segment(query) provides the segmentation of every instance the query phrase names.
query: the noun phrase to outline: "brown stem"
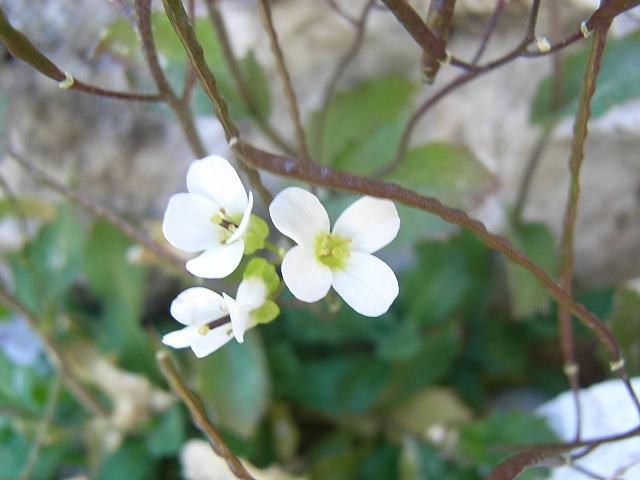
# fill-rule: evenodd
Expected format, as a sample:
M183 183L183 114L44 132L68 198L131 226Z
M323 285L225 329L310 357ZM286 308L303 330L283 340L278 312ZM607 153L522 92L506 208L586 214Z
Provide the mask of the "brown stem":
M362 44L364 39L365 29L368 16L376 0L368 0L364 6L361 15L355 24L356 30L356 34L351 44L337 65L326 86L322 98L316 134L318 138L322 139L326 121L326 116L330 102L333 96L339 80L356 55ZM318 162L322 160L322 142L319 142L319 151L316 153Z
M178 36L184 48L197 75L203 89L211 101L217 117L223 128L227 142L239 139L239 130L229 115L228 107L217 86L216 80L206 61L203 49L198 40L189 18L180 0L162 0L168 18L174 30ZM251 184L258 192L265 205L269 204L272 197L270 193L262 183L259 172L242 163L241 165Z
M326 166L293 158L275 155L238 141L232 143L231 147L253 167L276 175L327 188L392 200L404 205L434 214L447 221L467 229L480 237L488 247L504 254L510 261L529 270L540 284L558 302L567 308L582 321L584 325L593 330L605 349L612 364L618 366L617 370L622 376L626 375L624 368L619 366L621 360L618 346L613 336L602 322L582 305L576 302L537 265L530 260L521 252L517 250L504 238L488 231L482 223L469 217L464 211L446 206L434 198L422 195L393 183L379 181L336 170Z
M289 110L289 114L293 123L298 152L299 157L308 160L309 158L308 150L302 125L297 100L286 65L273 23L271 11L268 0L259 0L263 23L265 29L268 35L272 52L276 60L277 70L280 77L283 83L284 92L287 102Z
M273 129L262 115L250 90L241 72L240 67L231 47L227 30L223 19L219 9L219 0L206 0L205 2L209 16L211 22L217 35L223 56L235 85L236 89L242 98L250 116L254 119L258 127L264 134L287 154L293 154L295 150L281 137L277 131Z
M604 25L595 29L593 44L585 70L574 124L573 137L569 161L570 181L569 192L563 220L563 230L560 249L559 284L568 294L572 295L572 285L574 258L574 232L577 215L580 186L580 171L584 154L584 146L588 132L587 126L591 111L590 102L596 89L596 79L600 69L609 25ZM576 364L574 338L571 311L561 306L558 311L558 319L561 348L565 365L565 373L569 380L576 404L577 424L576 438L580 437L580 424L578 391L580 386L579 381L578 369Z
M96 216L105 220L119 229L136 242L154 253L164 260L181 270L185 270L184 260L173 254L161 245L151 239L146 235L128 222L111 211L101 206L92 200L85 197L81 194L70 189L63 183L55 179L45 171L19 154L9 145L3 142L3 146L11 157L22 167L26 170L33 179L66 197L75 204L90 212Z
M498 0L495 8L490 19L488 26L483 36L479 47L471 61L471 65L476 65L482 56L487 46L492 35L495 31L499 18L503 11L505 6L506 0Z
M201 401L193 391L189 389L180 376L169 354L166 350L162 350L157 353L156 358L158 364L162 372L169 384L172 390L176 393L187 408L195 425L206 435L215 453L226 461L227 465L236 478L247 480L254 480L242 463L227 447L221 435L215 426L209 420L203 405Z
M522 219L522 212L527 200L530 187L537 167L543 151L547 144L555 124L546 125L526 162L526 168L519 186L517 199L511 215L512 223L517 224L521 223Z
M136 0L135 5L139 32L144 55L154 81L163 98L176 116L191 149L194 155L198 158L204 157L207 153L204 147L195 127L190 109L186 103L176 95L168 82L160 65L153 37L151 23L151 10L150 8L151 0Z

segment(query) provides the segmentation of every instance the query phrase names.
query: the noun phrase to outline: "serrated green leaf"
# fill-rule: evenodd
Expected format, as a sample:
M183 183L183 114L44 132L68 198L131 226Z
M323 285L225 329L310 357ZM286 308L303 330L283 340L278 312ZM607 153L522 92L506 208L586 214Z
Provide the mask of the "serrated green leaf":
M640 291L635 285L624 285L617 290L614 297L614 308L609 319L611 330L617 341L622 351L628 373L632 376L636 375L640 373Z
M496 179L487 169L468 149L445 143L431 143L409 150L397 167L386 179L412 189L421 194L436 197L441 201L452 206L465 207L475 206L488 193L496 186Z
M250 330L245 334L244 343L231 342L212 354L195 362L196 389L210 413L221 426L244 438L252 437L263 418L270 402L271 382L262 343L256 330Z
M338 93L330 102L324 116L318 111L310 116L308 124L308 140L312 157L318 161L336 168L358 174L367 175L377 170L391 160L401 134L414 85L407 79L397 76L376 78L366 81L349 90ZM324 118L324 127L320 124Z
M525 253L528 258L540 266L548 275L555 276L555 269L557 265L557 256L556 241L548 227L540 223L529 223L515 226L506 232L506 236L515 248ZM509 292L513 315L517 318L525 317L535 312L546 312L550 306L548 293L540 287L531 273L522 267L507 261L506 267Z
M596 90L591 102L591 113L593 118L603 115L610 107L640 96L638 85L640 81L640 32L635 32L625 37L608 40L602 60L602 67L597 79ZM562 117L574 115L577 109L578 96L581 90L583 77L588 55L591 48L591 43L585 44L580 52L564 56L561 68L561 82L557 105L552 109L551 102L551 94L552 82L551 77L547 77L540 83L532 104L530 120L534 124L557 120Z

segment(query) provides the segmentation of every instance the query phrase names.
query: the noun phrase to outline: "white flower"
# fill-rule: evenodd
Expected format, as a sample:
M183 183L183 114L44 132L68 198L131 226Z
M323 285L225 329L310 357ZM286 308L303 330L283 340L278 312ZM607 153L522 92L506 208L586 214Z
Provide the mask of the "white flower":
M252 277L239 283L236 300L223 293L223 296L203 287L193 287L184 291L173 300L170 311L173 317L186 327L163 336L162 342L174 348L180 348L191 347L196 356L201 358L215 351L230 341L234 336L238 342L243 342L245 331L257 324L251 317L251 312L265 303L268 294L267 287L259 277ZM230 316L230 322L226 317Z
M399 230L400 221L395 206L391 201L364 197L355 202L342 213L336 222L332 232L329 231L330 223L327 213L316 196L301 188L291 187L279 193L268 208L275 227L298 244L289 250L284 256L281 269L284 281L294 296L304 302L315 302L326 296L331 286L355 310L365 316L379 316L386 312L398 294L399 289L395 275L388 265L371 254L391 242Z
M171 244L177 248L189 252L203 252L198 256L186 262L186 268L193 275L204 278L224 278L236 269L242 258L245 245L242 237L248 226L253 205L253 197L251 192L247 193L235 169L222 157L212 155L193 162L188 171L186 180L189 193L179 193L171 197L165 214L162 227L164 235Z

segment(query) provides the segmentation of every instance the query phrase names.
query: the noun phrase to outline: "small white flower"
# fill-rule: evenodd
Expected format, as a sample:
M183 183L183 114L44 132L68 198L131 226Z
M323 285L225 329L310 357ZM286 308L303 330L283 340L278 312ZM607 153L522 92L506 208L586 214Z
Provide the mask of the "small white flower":
M198 256L186 262L186 268L193 275L204 278L224 278L236 269L242 258L245 245L242 237L248 226L253 205L253 197L251 192L247 193L235 169L222 157L213 155L194 161L189 168L186 179L188 192L176 194L171 197L163 219L162 230L168 241L177 248L189 252L203 252Z
M261 306L266 300L268 294L267 287L259 277L252 277L239 283L236 300L223 293L223 296L203 287L193 287L183 291L171 304L171 315L186 327L163 336L162 342L174 348L182 348L191 347L197 357L201 358L215 351L230 341L234 336L238 342L243 343L245 331L257 324L251 317L251 312ZM225 317L230 316L230 323Z
M315 302L324 297L332 286L348 305L363 315L372 317L384 314L398 294L399 289L395 275L388 265L371 254L391 242L399 230L400 221L395 206L391 201L364 197L355 202L341 214L331 233L329 219L326 211L316 196L301 188L290 187L278 194L269 207L272 220L278 230L298 244L289 250L284 256L281 269L284 281L294 296L304 302Z

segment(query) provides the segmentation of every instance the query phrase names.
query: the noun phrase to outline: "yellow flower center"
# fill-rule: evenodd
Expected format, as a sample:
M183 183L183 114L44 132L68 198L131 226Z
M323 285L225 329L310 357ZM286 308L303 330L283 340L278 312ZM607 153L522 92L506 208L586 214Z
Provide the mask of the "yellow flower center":
M315 238L314 252L317 259L323 264L332 269L339 269L344 268L345 262L350 256L348 245L351 243L351 239L345 238L327 233L324 233Z
M212 223L220 226L224 229L220 241L224 244L236 231L238 227L238 223L234 221L228 216L226 211L222 206L218 212L213 214L210 219Z

